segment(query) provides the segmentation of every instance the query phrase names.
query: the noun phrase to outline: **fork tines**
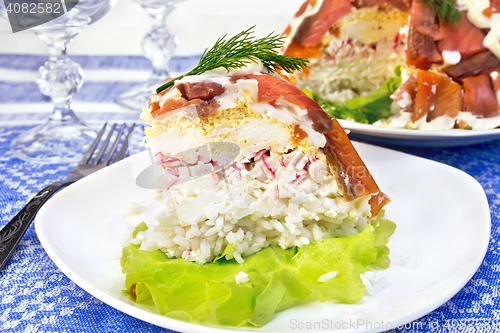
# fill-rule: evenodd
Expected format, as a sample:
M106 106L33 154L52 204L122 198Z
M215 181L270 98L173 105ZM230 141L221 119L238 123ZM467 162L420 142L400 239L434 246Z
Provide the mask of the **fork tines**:
M105 156L104 155L107 149L107 147L115 131L117 124L113 124L101 146L95 158L91 161L90 161L104 133L108 123L105 123L99 132L89 148L87 152L83 157L79 164L89 164L96 165L101 163L107 165L109 164L117 148L123 133L126 126L125 123L122 124L115 138L111 147ZM118 161L122 159L126 152L128 145L128 141L132 133L136 123L133 123L128 130L127 134L125 136L124 141L117 155L114 159L114 161ZM101 158L103 161L101 162Z

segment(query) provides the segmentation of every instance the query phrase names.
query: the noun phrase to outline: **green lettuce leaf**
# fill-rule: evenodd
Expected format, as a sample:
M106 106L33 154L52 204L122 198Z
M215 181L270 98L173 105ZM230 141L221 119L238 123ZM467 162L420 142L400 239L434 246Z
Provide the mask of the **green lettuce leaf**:
M146 231L148 228L145 222L141 222L140 224L136 226L132 234L132 238L135 238L139 232L144 231Z
M391 116L391 106L393 101L390 97L399 87L402 83L401 72L399 65L395 70L395 76L386 80L378 90L369 96L357 97L349 100L344 104L321 99L315 94L307 88L302 89L309 97L313 99L332 117L338 119L349 119L361 123L371 124L381 119L385 119Z
M235 248L233 244L228 244L224 250L222 254L218 255L214 260L215 261L217 261L223 258L226 258L227 255L232 254L235 250Z
M133 302L153 301L161 314L166 315L185 314L194 322L203 322L209 318L221 325L234 326L246 325L260 327L266 324L276 312L289 308L311 295L322 301L335 300L350 304L359 302L364 294L365 285L361 282L359 275L369 270L369 267L385 269L389 266L389 250L386 245L389 238L395 230L395 223L382 219L383 213L380 213L363 232L350 237L328 239L300 247L294 247L285 250L279 247L270 246L253 255L244 258L244 264L238 264L234 259L228 260L222 256L215 261L201 265L184 259L169 258L161 251L140 251L138 245L131 244L123 249L121 263L123 272L126 276L126 291ZM237 284L234 276L240 272L248 273L249 282ZM325 282L318 282L318 278L325 274L334 271L338 272L335 277ZM226 247L226 254L234 251L233 245ZM130 294L131 287L134 291L134 298Z

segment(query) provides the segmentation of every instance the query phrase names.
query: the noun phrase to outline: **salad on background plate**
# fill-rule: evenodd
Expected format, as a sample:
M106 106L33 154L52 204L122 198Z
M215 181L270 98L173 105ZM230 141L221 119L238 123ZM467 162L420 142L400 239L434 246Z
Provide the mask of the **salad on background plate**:
M500 127L500 2L496 0L444 0L440 1L422 0L376 0L372 1L324 0L320 1L306 1L298 11L285 32L287 39L282 50L283 54L310 57L311 62L306 71L291 75L292 82L300 86L323 107L325 111L334 117L382 128L439 131L454 129L478 131L489 130ZM374 136L382 136L383 130Z

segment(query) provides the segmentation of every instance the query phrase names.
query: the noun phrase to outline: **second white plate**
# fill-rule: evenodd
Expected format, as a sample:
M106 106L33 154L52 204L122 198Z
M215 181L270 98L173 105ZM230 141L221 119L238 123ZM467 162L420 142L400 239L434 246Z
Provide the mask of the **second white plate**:
M452 167L409 155L369 145L356 143L358 151L380 186L392 199L386 210L386 217L397 223L397 228L389 243L391 267L384 271L376 271L375 280L385 279L385 287L374 296L366 295L359 304L349 305L332 302L321 303L317 302L302 304L277 314L262 329L221 327L213 324L198 325L162 316L153 309L132 303L123 295L124 281L119 261L124 232L145 219L149 219L157 204L152 198L150 191L136 187L135 176L150 163L146 152L131 157L85 178L63 190L46 203L36 218L36 231L41 242L50 257L67 276L88 292L109 305L141 320L174 330L196 332L261 331L271 332L308 331L319 326L320 331L384 331L412 321L436 309L459 291L474 274L482 261L487 249L490 233L490 215L486 196L481 186L472 177ZM143 209L141 215L127 215L125 211L129 201L142 201Z
M344 129L350 129L349 137L353 140L361 140L373 143L399 146L418 147L451 147L468 145L500 139L500 129L482 130L477 131L453 129L454 130L431 131L417 130L399 129L378 127L373 125L357 123L352 121L339 119L338 121Z

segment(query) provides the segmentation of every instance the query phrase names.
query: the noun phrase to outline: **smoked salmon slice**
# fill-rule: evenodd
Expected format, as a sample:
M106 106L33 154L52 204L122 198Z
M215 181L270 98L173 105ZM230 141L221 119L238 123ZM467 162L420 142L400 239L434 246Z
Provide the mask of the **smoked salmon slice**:
M425 116L428 122L438 117L445 115L455 118L462 109L462 87L456 82L449 77L425 70L419 70L417 74L417 79L418 89L416 94L414 110L412 117L413 121L417 121Z
M408 11L411 7L411 0L389 0L388 3L402 11Z
M177 109L191 105L196 106L199 116L206 116L213 113L217 110L219 105L213 98L213 97L221 95L225 89L218 83L207 81L201 81L203 82L198 82L182 84L176 86L182 94L183 97L167 99L163 104L161 109L158 102L149 102L149 106L151 109L151 114L154 118ZM173 89L173 86L168 89L160 93L162 95Z
M439 29L436 12L431 7L422 5L420 1L414 1L412 3L409 27L407 63L421 69L429 69L433 63L439 63L443 61L442 55L438 50L434 39L430 36L421 33L423 32L438 31Z
M464 110L472 113L472 114L481 118L486 118L498 116L500 114L498 100L490 76L486 74L470 77L463 80L464 94Z
M232 81L235 81L239 79L254 79L258 81L258 101L260 102L267 103L274 106L278 103L280 99L288 102L306 110L309 117L313 121L315 130L319 132L323 133L329 130L331 126L331 122L330 118L323 110L318 103L307 96L296 86L286 81L271 75L265 75L250 74L237 77L232 77Z
M297 29L297 31L294 36L294 40L284 53L291 55L316 53L313 50L317 49L323 39L331 27L350 12L353 6L350 0L324 0L316 14L304 18ZM311 1L307 0L301 7L295 16L301 16L308 6L315 4L315 1ZM309 50L304 53L298 52L302 48Z
M405 94L408 94L409 98L413 103L406 103L409 105L402 107L402 111L409 112L413 112L414 108L413 100L415 100L418 87L417 78L416 74L411 74L406 81L402 83L400 87L390 96L395 102L399 102L405 98Z
M319 10L315 15L305 18L300 26L296 35L296 39L302 43L306 47L310 47L315 45L323 39L330 28L343 17L350 13L352 6L351 0L324 0Z
M499 59L489 51L484 52L480 53L467 60L462 61L455 65L448 66L442 69L443 72L451 77L457 81L462 81L465 77L476 76L480 74L488 74L494 71L500 71L500 59Z
M354 0L353 3L356 8L370 7L377 6L382 6L386 4L388 2L385 0Z
M313 121L315 130L319 132L324 133L330 129L332 121L330 117L326 114L318 103L306 95L296 86L280 78L271 75L263 74L249 74L247 75L231 77L231 81L235 82L240 79L255 79L258 83L258 102L267 103L275 107L280 99L295 105L307 111L309 118ZM167 99L160 109L159 103L150 101L151 113L153 117L157 117L165 113L190 105L195 105L200 113L213 113L212 109L218 109L218 104L213 98L222 94L225 90L220 84L209 81L198 82L181 84L177 86L183 97Z
M371 217L376 216L382 207L391 201L390 199L381 191L364 163L353 146L346 133L336 119L332 119L332 125L329 130L325 135L327 141L327 145L324 151L330 163L337 171L339 184L344 187L344 195L347 197L356 197L364 195L373 194L369 202L371 209ZM350 183L348 187L341 180L348 179Z
M475 26L468 20L466 15L462 12L462 17L460 23L450 23L446 28L447 33L443 39L438 44L438 48L440 52L447 51L456 51L460 52L462 60L468 59L477 54L487 50L483 43L485 35L480 29Z

